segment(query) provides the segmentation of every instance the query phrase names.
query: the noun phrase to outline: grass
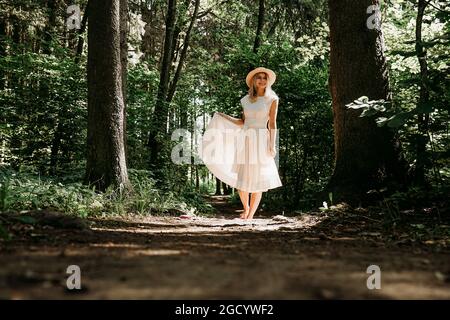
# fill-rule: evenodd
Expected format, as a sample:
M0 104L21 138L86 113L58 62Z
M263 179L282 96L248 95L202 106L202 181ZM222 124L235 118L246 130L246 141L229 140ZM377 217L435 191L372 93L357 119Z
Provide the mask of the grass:
M103 193L99 193L83 184L73 177L63 177L59 178L47 177L42 177L34 173L24 172L16 172L10 169L0 169L0 212L13 211L18 212L32 210L42 210L47 209L81 217L111 215L138 214L148 214L155 215L171 213L183 214L181 213L209 214L213 209L198 193L188 190L178 193L158 190L155 186L155 182L150 176L148 171L129 169L129 176L135 192L130 196L126 196L119 190L110 187Z

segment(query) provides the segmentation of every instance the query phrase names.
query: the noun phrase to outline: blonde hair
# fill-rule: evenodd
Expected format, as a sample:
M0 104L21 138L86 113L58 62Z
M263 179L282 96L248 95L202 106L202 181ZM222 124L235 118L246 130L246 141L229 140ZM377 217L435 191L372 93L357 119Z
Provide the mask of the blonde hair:
M251 84L248 91L249 99L253 104L256 100L258 96L257 95L257 90L255 80L256 76L260 73L257 73L251 78L250 83ZM278 98L278 97L274 91L272 90L270 84L266 86L264 96L266 99L271 98ZM269 81L269 76L270 75L265 72L259 72L266 74L267 78L268 83Z

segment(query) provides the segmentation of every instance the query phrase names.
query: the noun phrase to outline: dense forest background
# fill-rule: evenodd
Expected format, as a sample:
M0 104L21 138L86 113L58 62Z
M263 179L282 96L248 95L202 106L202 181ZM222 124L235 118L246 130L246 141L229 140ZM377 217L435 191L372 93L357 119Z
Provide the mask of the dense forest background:
M329 5L325 0L282 0L236 1L218 0L120 1L120 40L122 87L124 106L124 146L128 178L133 189L131 197L112 183L95 184L87 175L89 149L88 128L101 123L88 121L88 100L107 96L99 84L89 80L89 45L101 47L101 17L95 1L39 0L2 1L0 5L0 122L1 210L20 210L52 207L65 212L85 216L92 213L125 212L151 213L172 211L207 213L213 209L200 195L208 193L232 194L231 200L239 202L237 194L212 176L204 165L194 163L198 139L214 112L219 111L237 117L241 115L240 98L246 94L245 76L252 67L265 66L277 72L277 81L273 88L280 97L277 124L279 131L279 171L284 186L263 194L262 208L290 212L300 212L322 204L345 200L348 194L339 195L341 177L332 174L335 166L335 136L330 79L330 44ZM389 86L389 99L382 100L363 93L351 98L357 101L352 105L360 114L396 136L406 170L403 185L380 185L363 191L382 203L389 199L394 206L421 204L447 198L450 184L450 8L449 1L389 0L380 3ZM192 150L191 164L178 164L171 161L171 151L181 140L171 138L172 132L181 127L192 133L184 139L186 150ZM378 146L349 135L344 138L362 152L347 155L353 159ZM358 175L358 170L348 168L344 175ZM80 9L79 19L76 11L67 8L75 3ZM347 86L350 92L355 84L349 79ZM369 22L373 11L368 11L366 17Z

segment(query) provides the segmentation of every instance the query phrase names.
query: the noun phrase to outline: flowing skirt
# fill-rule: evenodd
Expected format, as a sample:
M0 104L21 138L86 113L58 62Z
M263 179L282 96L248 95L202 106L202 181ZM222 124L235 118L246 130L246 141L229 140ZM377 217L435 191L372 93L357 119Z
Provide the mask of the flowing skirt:
M265 128L249 128L245 125L241 127L226 119L217 113L215 113L201 139L199 151L199 155L206 166L213 174L217 178L232 187L247 192L261 192L282 186L275 160L275 159L268 154L269 140L269 131Z

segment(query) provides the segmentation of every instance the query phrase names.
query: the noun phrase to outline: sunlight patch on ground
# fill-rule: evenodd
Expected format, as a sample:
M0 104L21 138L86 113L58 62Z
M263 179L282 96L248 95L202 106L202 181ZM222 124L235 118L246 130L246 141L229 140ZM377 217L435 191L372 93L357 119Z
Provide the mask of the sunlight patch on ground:
M433 273L412 271L410 272L394 272L382 274L382 285L381 289L383 294L389 298L398 299L402 299L405 297L408 299L450 299L450 292L448 284L441 282L434 278Z
M162 233L166 232L175 233L186 233L187 229L191 232L210 232L233 231L265 231L290 230L294 231L300 229L310 228L322 221L323 217L308 215L296 217L275 216L271 218L255 218L252 220L243 220L238 218L230 219L219 217L203 217L199 216L177 217L147 217L141 220L142 223L150 223L156 225L154 229L143 229L144 232L157 233ZM164 231L156 227L164 225Z

